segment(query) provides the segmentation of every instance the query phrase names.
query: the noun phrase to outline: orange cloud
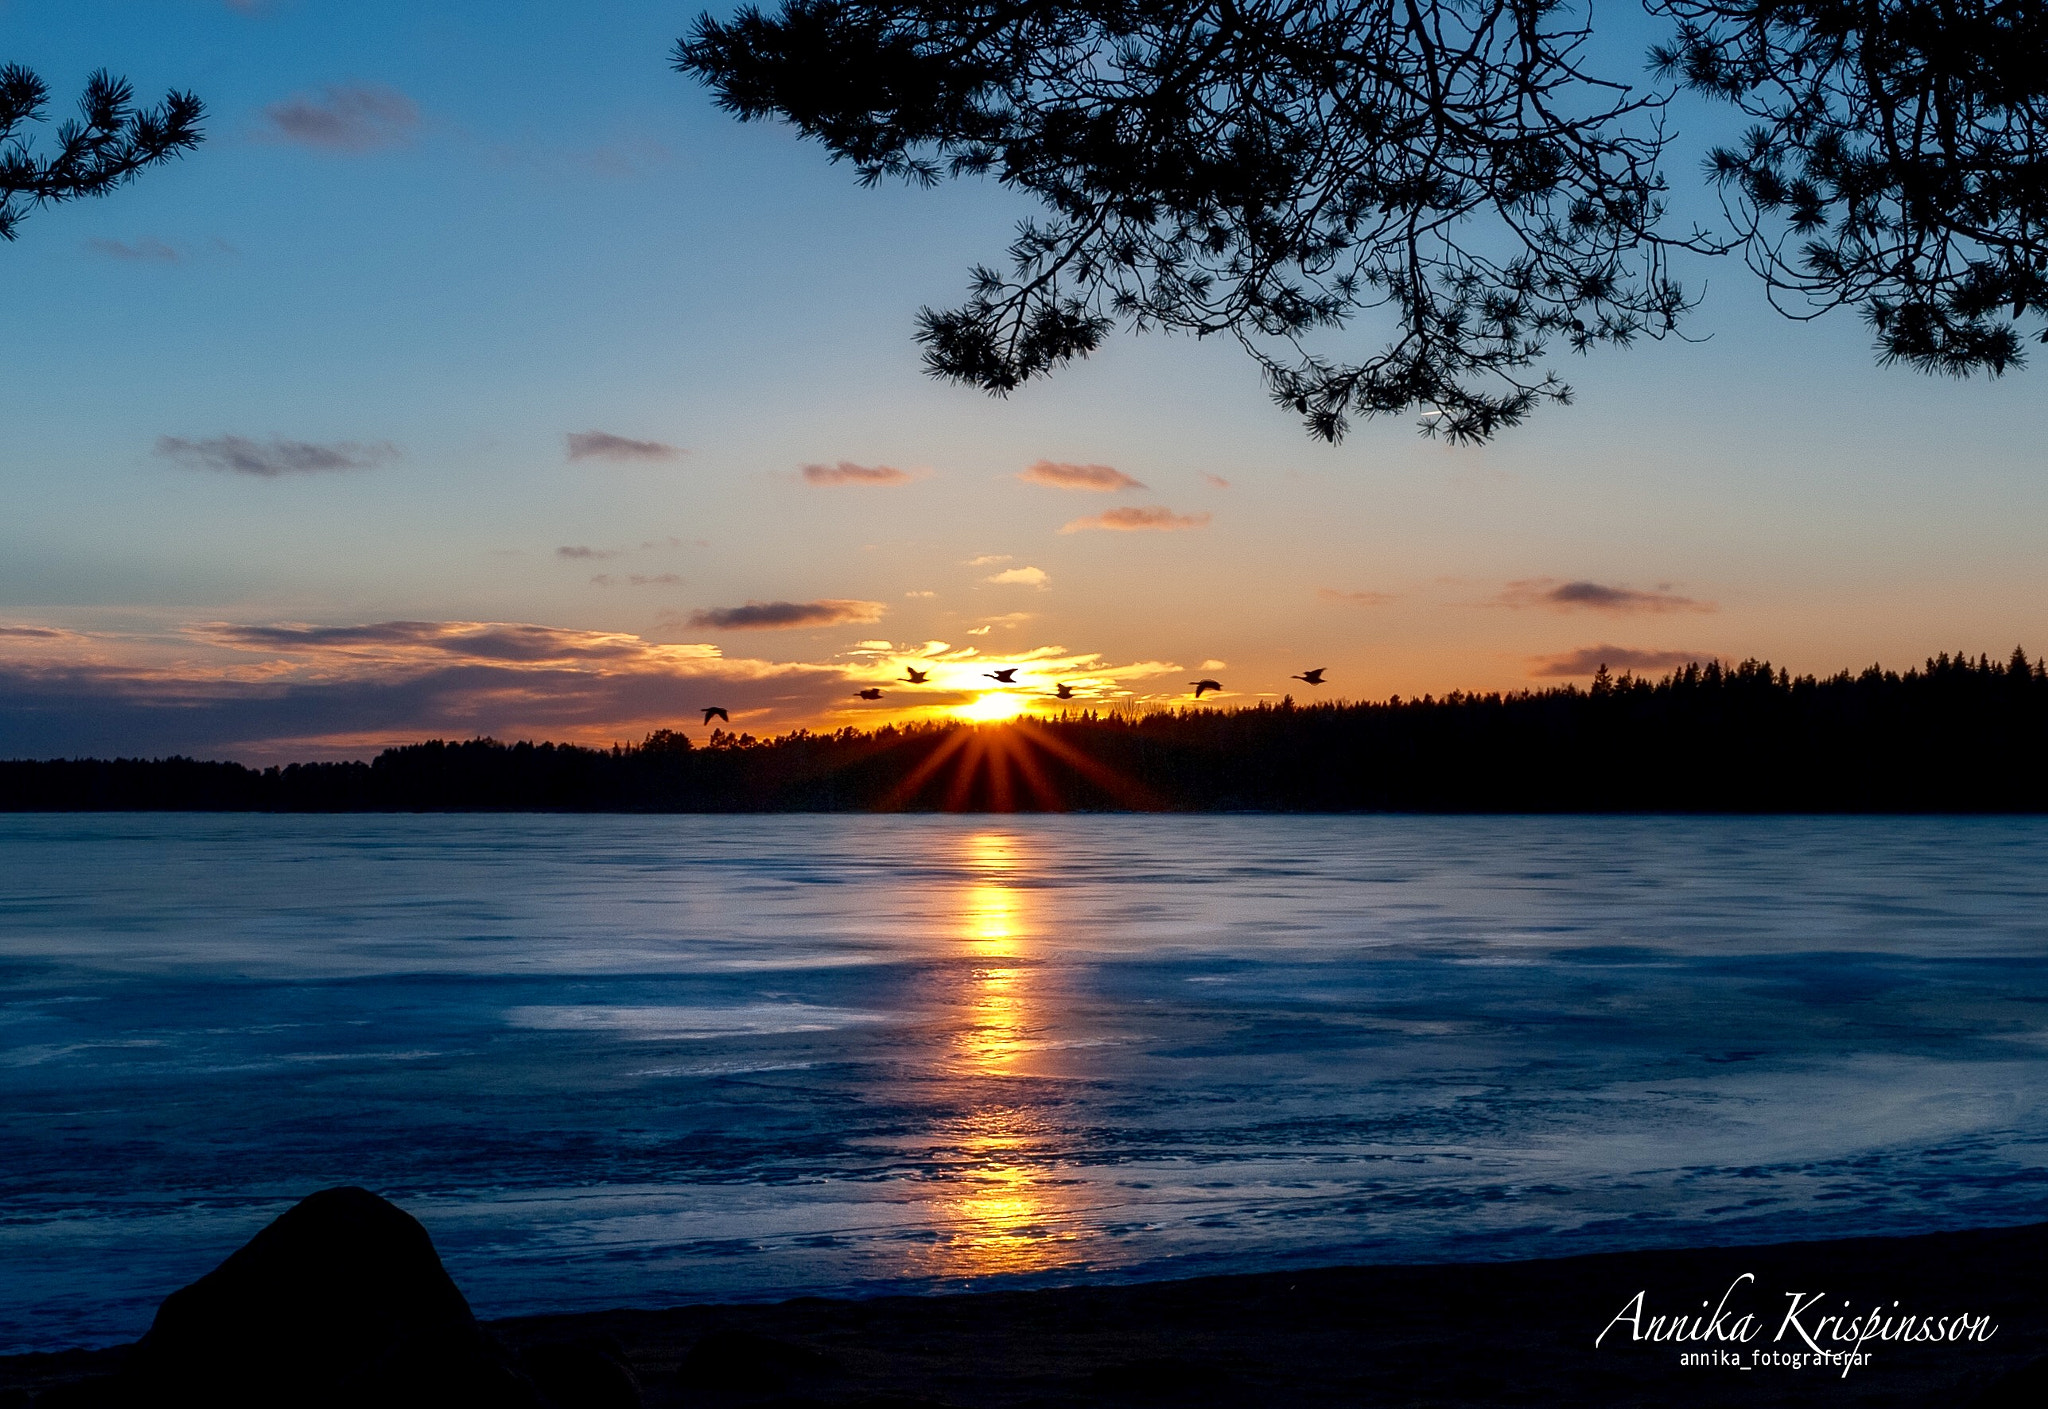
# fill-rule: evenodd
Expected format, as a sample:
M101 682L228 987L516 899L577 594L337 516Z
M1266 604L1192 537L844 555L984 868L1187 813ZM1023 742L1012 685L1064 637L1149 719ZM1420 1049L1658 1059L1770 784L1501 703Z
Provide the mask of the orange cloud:
M366 755L386 746L429 738L549 739L599 745L640 738L655 728L699 729L695 709L718 705L755 732L932 717L974 704L994 689L1013 689L1029 708L1055 708L1055 683L1067 683L1080 699L1132 701L1137 683L1181 669L1169 662L1108 663L1099 655L1051 645L987 655L938 641L900 647L869 640L838 661L783 661L726 658L714 644L663 644L630 633L576 630L526 623L401 620L343 625L214 622L189 625L168 636L85 634L21 622L0 629L0 714L10 755L22 757L187 755L259 762ZM855 686L886 690L880 709L853 703ZM1005 667L1015 671L1014 685L1003 688L986 676ZM905 679L912 664L928 677L916 687Z
M1077 464L1039 460L1017 475L1020 480L1057 488L1099 492L1140 489L1147 488L1144 484L1110 466L1095 464Z
M1210 521L1210 514L1176 515L1163 506L1132 506L1118 508L1072 521L1059 529L1061 533L1101 530L1110 531L1173 531L1200 528Z
M865 466L842 460L835 465L805 464L801 472L806 480L814 484L829 485L853 484L874 485L905 483L915 478L907 471L887 465Z

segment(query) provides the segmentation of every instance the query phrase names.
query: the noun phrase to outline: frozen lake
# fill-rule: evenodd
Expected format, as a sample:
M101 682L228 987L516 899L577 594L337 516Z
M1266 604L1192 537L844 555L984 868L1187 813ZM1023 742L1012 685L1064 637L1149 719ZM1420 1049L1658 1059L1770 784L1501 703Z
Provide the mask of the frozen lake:
M0 1351L105 1343L139 1335L162 1295L205 1271L298 1195L341 1182L373 1187L421 1217L480 1315L784 1295L1186 1275L1298 1264L1520 1256L1632 1246L1935 1230L2048 1217L2048 819L1129 816L260 816L0 815Z

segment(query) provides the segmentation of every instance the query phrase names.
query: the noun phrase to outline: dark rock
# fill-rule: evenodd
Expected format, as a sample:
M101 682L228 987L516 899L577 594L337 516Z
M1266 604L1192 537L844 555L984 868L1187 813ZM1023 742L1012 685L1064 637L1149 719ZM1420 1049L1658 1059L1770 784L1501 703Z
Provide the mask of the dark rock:
M1191 1395L1199 1396L1215 1389L1225 1378L1217 1368L1173 1357L1153 1357L1097 1368L1088 1377L1091 1387L1104 1392L1124 1396L1184 1399Z
M523 1351L520 1357L523 1368L547 1398L560 1409L641 1409L642 1387L615 1344L581 1341L533 1346Z
M415 1218L360 1187L316 1192L282 1215L212 1272L166 1299L147 1334L136 1346L120 1378L127 1398L137 1404L231 1406L472 1406L476 1409L544 1409L540 1393L475 1319Z
M680 1378L687 1387L743 1394L755 1394L786 1389L794 1379L830 1376L839 1372L838 1362L822 1352L745 1331L716 1331L701 1338L681 1364Z
M1986 1392L1971 1402L1970 1409L2035 1409L2048 1402L2048 1356L2034 1360L2007 1374L1992 1384Z
M52 1386L25 1403L32 1403L35 1409L127 1409L127 1402L121 1395L116 1381L110 1376Z

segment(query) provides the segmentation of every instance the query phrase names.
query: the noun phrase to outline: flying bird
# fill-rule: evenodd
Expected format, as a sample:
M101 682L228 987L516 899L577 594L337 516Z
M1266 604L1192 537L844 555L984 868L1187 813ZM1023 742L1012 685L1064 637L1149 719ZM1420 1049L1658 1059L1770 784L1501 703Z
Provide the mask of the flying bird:
M1063 700L1074 698L1074 690L1069 684L1059 683L1055 690L1056 697Z
M703 723L708 726L714 718L721 719L730 724L729 714L724 707L702 707Z
M1012 684L1016 683L1014 679L1016 668L1005 668L990 672L984 672L986 677L1003 684Z
M926 683L929 673L910 667L906 667L906 682L914 685Z
M878 700L883 697L883 692L880 688L868 687L856 692L858 697L868 701Z
M1219 682L1212 679L1205 679L1190 683L1194 686L1195 698L1199 700L1206 691L1221 691L1223 687Z
M1319 686L1324 683L1323 677L1326 668L1319 667L1288 677L1301 680L1312 686Z

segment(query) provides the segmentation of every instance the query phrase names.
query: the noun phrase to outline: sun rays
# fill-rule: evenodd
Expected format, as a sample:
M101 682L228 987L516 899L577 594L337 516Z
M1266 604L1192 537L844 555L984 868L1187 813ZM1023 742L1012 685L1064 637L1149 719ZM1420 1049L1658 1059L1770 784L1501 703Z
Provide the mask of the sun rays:
M1113 770L1037 726L1029 717L1019 715L1002 722L960 725L951 731L876 804L880 811L933 807L948 811L1059 811L1067 809L1076 781L1099 791L1115 806L1154 811L1162 804L1142 784Z

